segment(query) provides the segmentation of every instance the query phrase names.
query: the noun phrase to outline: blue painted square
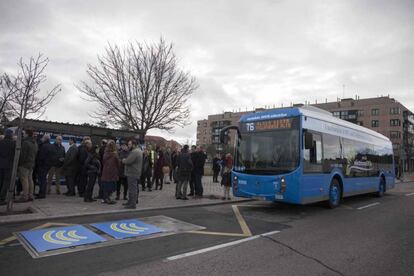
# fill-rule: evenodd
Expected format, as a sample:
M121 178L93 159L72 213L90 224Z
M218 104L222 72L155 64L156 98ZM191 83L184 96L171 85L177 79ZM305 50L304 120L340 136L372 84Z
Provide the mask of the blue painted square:
M30 245L38 252L42 252L59 249L77 246L81 245L90 244L106 241L106 239L98 235L92 231L83 226L79 225L73 226L53 228L25 231L19 233L30 243Z
M132 220L127 220L108 222L90 224L92 226L109 235L116 239L122 239L153 234L163 232L163 230L159 228L149 224L144 223L136 219L130 219Z

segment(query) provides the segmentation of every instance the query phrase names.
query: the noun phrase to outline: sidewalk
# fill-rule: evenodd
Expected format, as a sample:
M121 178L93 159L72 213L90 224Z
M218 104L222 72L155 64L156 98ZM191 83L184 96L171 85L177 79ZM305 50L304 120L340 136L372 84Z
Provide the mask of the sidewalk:
M175 199L175 184L164 184L162 192L158 190L148 191L142 191L140 186L139 203L136 210L123 209L122 203L127 202L122 199L122 189L121 192L121 199L115 205L102 204L99 199L97 202L87 203L83 202L83 198L77 197L69 197L62 195L56 195L54 185L52 188L52 195L47 195L47 199L37 200L27 203L14 203L13 208L14 212L23 212L29 209L33 212L31 213L4 215L7 206L0 206L0 223L18 222L49 218L55 218L101 214L110 213L131 212L139 210L161 209L166 208L218 204L232 202L245 201L246 199L232 197L231 201L227 200L225 201L221 199L223 192L222 188L219 183L213 183L210 176L203 177L204 197L201 199L194 199L190 196L188 201ZM98 185L95 185L94 195L98 195ZM64 185L62 191L66 191Z
M410 173L406 172L407 173L404 173L400 180L397 180L397 184L399 182L413 182L414 180L414 173Z

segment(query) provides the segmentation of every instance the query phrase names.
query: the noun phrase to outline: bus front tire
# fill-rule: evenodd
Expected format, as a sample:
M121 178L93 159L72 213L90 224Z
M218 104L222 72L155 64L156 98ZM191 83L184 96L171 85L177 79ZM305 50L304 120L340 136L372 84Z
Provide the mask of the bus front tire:
M333 179L330 185L329 192L328 207L332 209L333 209L339 206L341 202L341 200L342 190L339 182L337 179Z
M378 191L376 192L376 196L379 197L383 197L385 193L386 189L386 183L384 178L382 176L379 184Z

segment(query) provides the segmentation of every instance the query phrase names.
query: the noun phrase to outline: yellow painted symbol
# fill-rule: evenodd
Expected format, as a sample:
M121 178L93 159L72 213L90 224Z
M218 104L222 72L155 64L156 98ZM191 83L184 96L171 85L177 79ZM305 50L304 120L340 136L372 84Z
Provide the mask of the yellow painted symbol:
M56 237L60 240L71 242L78 242L81 240L77 239L68 237L65 237L63 234L67 231L62 230L64 231L59 231L56 233Z
M39 226L35 227L29 230L36 230L41 229L48 228L52 226L69 226L74 224L62 223L57 223L51 222L53 223L48 222L48 223L43 224ZM10 236L12 237L9 237L0 241L0 246L3 245L7 244L17 239L16 238L15 236L14 236Z
M131 223L128 225L125 224L127 223L121 223L118 227L118 224L116 223L112 223L110 226L111 229L117 232L118 232L126 234L131 234L136 235L147 230L148 230L148 228L140 227L133 223Z
M56 231L48 231L43 234L43 239L48 242L61 245L70 245L73 243L65 241L57 240L52 237L52 234Z
M68 236L72 238L80 240L82 239L86 239L88 238L84 236L80 236L76 234L76 230L72 230L68 232Z
M75 242L79 242L82 239L87 239L87 237L79 236L76 234L76 230L69 231L65 237L65 230L56 231L54 230L50 230L52 231L48 231L43 234L43 239L48 242L61 245L70 245ZM52 235L56 232L55 237Z

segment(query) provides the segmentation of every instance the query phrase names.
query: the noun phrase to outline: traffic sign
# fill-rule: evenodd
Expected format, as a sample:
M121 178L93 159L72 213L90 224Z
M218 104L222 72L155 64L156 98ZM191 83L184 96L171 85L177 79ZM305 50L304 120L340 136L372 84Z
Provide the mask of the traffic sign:
M79 225L64 227L54 228L50 228L37 230L33 230L20 232L20 234L38 253L53 250L83 245L96 243L106 241L106 239L98 235L92 231L83 226Z
M148 224L142 222L136 219L130 219L132 220L127 220L108 222L90 224L95 228L111 236L116 239L122 239L140 236L150 235L153 234L163 232L163 230L155 226Z

